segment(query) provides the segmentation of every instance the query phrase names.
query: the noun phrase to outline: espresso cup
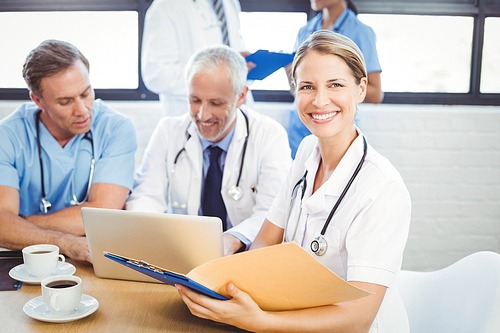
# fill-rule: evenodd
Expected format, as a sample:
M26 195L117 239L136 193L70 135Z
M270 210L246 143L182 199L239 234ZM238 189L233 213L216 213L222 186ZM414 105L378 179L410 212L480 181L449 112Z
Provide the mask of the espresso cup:
M29 274L35 277L46 277L52 275L65 261L65 257L59 254L59 249L56 245L46 244L39 244L26 247L22 250L24 263L26 269Z
M81 301L82 295L82 290L81 285L82 281L80 277L69 275L58 275L46 278L41 282L42 294L43 300L48 309L55 315L62 315L74 312Z

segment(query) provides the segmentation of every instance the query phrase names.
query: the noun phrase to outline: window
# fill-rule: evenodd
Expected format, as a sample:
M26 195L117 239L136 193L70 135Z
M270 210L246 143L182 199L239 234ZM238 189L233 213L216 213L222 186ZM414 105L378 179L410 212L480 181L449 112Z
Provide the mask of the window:
M460 104L483 105L500 105L500 95L498 89L487 88L491 81L491 74L485 73L495 62L493 58L498 42L494 41L494 36L498 36L500 30L492 24L485 28L485 22L494 21L494 17L500 16L500 0L365 0L354 0L361 13L360 18L366 19L368 24L374 26L378 41L382 44L387 42L386 37L392 34L384 32L385 27L376 22L369 21L371 15L393 16L401 16L409 20L408 25L416 17L425 18L420 26L414 28L408 35L417 35L416 40L421 39L420 33L427 30L427 24L438 24L435 31L426 34L431 41L441 39L441 43L434 44L434 49L445 57L435 71L428 74L432 82L435 77L441 77L439 81L449 81L436 87L437 82L430 83L433 88L423 88L422 82L417 82L414 87L397 89L393 85L395 81L391 73L398 73L392 69L394 56L385 54L384 45L378 45L379 52L383 68L382 83L385 94L384 103L421 104ZM457 64L451 77L450 71L451 67L447 61L453 62ZM454 45L449 44L448 37L455 41ZM451 83L452 79L464 81L459 83ZM427 64L425 68L430 71L433 65ZM439 30L444 36L435 36ZM454 27L451 31L447 29L450 24ZM441 26L434 19L441 20ZM468 69L468 73L463 72ZM391 27L396 30L395 26Z
M27 54L42 41L48 39L57 39L69 42L77 46L89 61L91 66L90 71L92 85L96 89L138 89L138 16L136 11L122 11L118 12L110 11L97 12L76 11L72 12L0 12L0 43L7 52L0 52L0 67L3 73L0 79L0 88L27 88L22 76L22 66ZM36 22L36 28L26 30L26 22ZM12 39L12 31L24 31L28 33L19 33Z
M481 81L481 93L500 93L500 85L497 80L500 76L500 63L498 57L500 53L500 44L499 40L500 32L500 18L496 17L488 18L486 17L483 53L483 59Z
M496 82L500 72L497 56L500 48L497 37L500 33L500 0L353 0L360 12L359 18L372 27L377 35L379 55L383 69L382 83L385 94L384 103L423 104L457 104L500 105L500 88ZM46 38L41 32L50 30L55 20L43 18L54 14L75 19L63 29L58 29L60 34L71 31L68 27L80 22L79 15L83 15L87 24L77 29L86 33L74 34L65 39L74 42L91 61L91 76L98 97L111 100L157 99L156 95L146 89L141 77L140 58L142 35L145 13L152 0L2 0L0 4L0 41L2 48L0 63L2 70L0 77L0 99L28 99L28 94L20 73L19 62L34 45L27 34L37 33L37 39ZM239 0L243 12L241 16L243 34L249 50L266 49L288 52L293 45L298 28L314 15L307 0ZM285 75L282 69L261 82L254 82L252 88L256 101L292 101ZM84 35L92 35L93 46L87 49L85 40L72 38L89 37ZM115 74L96 77L103 72L102 68ZM98 43L97 59L91 49Z
M447 93L467 93L469 89L471 66L473 23L473 17L438 16L420 15L394 15L360 14L359 19L374 29L377 39L377 47L382 70L382 80L384 92L424 92Z
M307 21L307 14L303 12L242 12L240 15L241 33L247 49L252 53L260 49L276 52L292 53L295 41L298 31ZM282 68L261 81L254 81L250 88L253 90L278 90L289 91L289 86L287 77L284 69Z

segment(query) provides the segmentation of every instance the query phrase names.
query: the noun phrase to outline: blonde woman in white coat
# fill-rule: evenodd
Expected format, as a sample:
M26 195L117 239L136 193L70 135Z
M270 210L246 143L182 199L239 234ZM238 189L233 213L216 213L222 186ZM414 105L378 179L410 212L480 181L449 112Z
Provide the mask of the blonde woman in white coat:
M182 298L194 315L229 324L251 331L266 332L336 332L405 333L409 331L406 313L395 287L409 230L410 214L410 197L402 179L394 167L371 147L354 124L356 105L362 102L366 94L367 78L362 54L351 40L334 32L322 30L312 34L298 49L291 69L296 88L296 101L300 118L313 134L303 140L284 186L276 198L251 249L290 241L296 242L336 274L356 286L373 293L368 297L344 303L301 310L276 312L263 312L250 296L230 282L226 288L232 299L225 301L211 299L182 286L177 287ZM305 188L303 198L301 189L293 201L295 185ZM328 217L333 210L332 219Z

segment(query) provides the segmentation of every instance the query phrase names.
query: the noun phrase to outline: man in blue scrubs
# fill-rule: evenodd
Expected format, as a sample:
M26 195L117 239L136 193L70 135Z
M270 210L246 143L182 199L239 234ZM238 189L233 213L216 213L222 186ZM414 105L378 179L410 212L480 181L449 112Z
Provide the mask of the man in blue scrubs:
M32 101L22 105L6 118L0 121L0 248L19 249L32 244L47 243L58 245L61 252L74 259L91 261L80 212L81 206L122 209L133 184L134 156L137 147L135 130L131 121L108 107L100 100L95 100L94 92L89 80L89 63L76 47L68 43L55 40L47 40L30 52L23 67L23 76L29 88Z

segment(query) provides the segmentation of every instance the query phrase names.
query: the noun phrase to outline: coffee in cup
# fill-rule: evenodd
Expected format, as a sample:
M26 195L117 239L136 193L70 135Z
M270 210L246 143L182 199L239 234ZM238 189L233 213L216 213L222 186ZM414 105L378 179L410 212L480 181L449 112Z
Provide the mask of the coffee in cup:
M81 287L82 279L76 276L66 275L58 275L46 278L41 282L42 294L43 300L48 309L55 315L62 315L74 312L81 301L82 295L82 289Z
M63 280L59 281L55 281L48 284L47 285L48 288L54 288L59 289L71 287L77 285L78 283L74 281L70 280Z
M26 247L22 250L24 263L26 269L29 274L35 277L47 277L54 273L65 261L65 257L59 254L59 249L56 245L46 244L39 244Z

